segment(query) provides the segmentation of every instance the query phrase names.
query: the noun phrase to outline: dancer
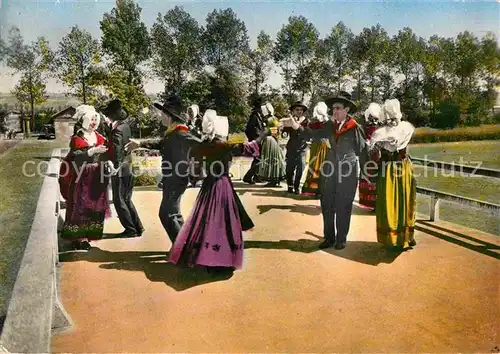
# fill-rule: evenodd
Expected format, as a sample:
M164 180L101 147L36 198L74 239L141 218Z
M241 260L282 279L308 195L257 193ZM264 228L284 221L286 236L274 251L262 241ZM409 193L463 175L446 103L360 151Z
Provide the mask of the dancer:
M286 156L286 176L289 193L299 194L300 183L302 178L302 175L306 165L306 161L307 139L299 132L286 126L283 131L289 134L289 139L286 148L287 149ZM303 127L307 127L308 121L304 115L308 108L304 103L298 101L290 106L291 119Z
M236 192L228 175L230 162L233 155L257 156L259 152L259 143L269 134L268 130L262 132L256 140L241 144L232 144L226 142L228 135L228 123L226 117L219 117L214 110L206 110L203 119L203 132L205 136L205 143L194 148L196 154L205 159L208 175L204 180L191 215L179 234L169 255L169 262L179 264L191 266L198 265L206 266L216 270L234 270L242 267L243 253L244 248L242 232L251 229L254 225L244 208Z
M267 181L266 187L280 187L280 182L285 176L285 159L283 151L279 145L277 135L277 128L273 128L274 131L272 135L265 138L262 143L261 153L258 176L264 181ZM263 115L268 121L268 126L272 125L274 122L278 123L274 115L274 109L271 103L267 103L260 108Z
M376 217L377 229L377 239L379 243L399 249L404 249L417 245L414 236L414 230L416 215L416 181L414 175L412 163L407 152L407 146L414 132L414 128L408 121L401 121L402 117L399 100L395 99L385 101L383 109L383 125L374 132L369 143L369 149L380 151L381 161L379 167L377 179Z
M129 114L123 108L120 99L113 99L103 108L102 112L111 122L111 128L109 138L109 158L112 163L113 167L117 172L111 178L113 201L114 206L121 224L125 230L118 236L125 238L143 236L144 228L132 199L135 178L132 172L131 157L127 152L125 148L131 137L131 130L129 125L125 120Z
M319 245L321 249L333 247L340 250L346 247L347 237L349 230L353 204L358 182L358 156L360 166L364 167L366 159L366 151L364 135L362 129L348 113L353 113L357 107L347 92L342 91L336 96L325 102L332 109L334 121L327 121L322 128L314 130L303 126L293 119L284 119L283 124L301 132L306 137L310 137L316 140L323 139L328 139L331 147L320 170L321 174L320 188L321 198L320 197L324 227L324 241ZM365 173L362 167L360 172Z
M66 215L61 234L62 239L71 240L73 249L86 250L91 248L90 241L102 239L104 219L111 216L107 193L109 178L104 172L104 166L107 156L106 139L100 134L95 131L99 125L100 117L92 105L82 105L77 107L74 117L79 123L79 128L71 138L70 147L70 152L63 162L60 175L61 193L66 200Z
M330 148L330 144L328 139L322 139L318 141L313 141L310 147L310 156L306 180L305 181L302 187L302 194L304 195L318 198L320 195L320 169L326 157L327 152ZM315 107L313 113L313 118L309 124L308 127L313 130L321 129L323 127L324 123L328 121L328 106L323 102L319 102Z
M191 134L186 124L186 116L183 112L183 108L182 103L179 97L174 95L168 98L163 105L154 102L154 106L159 113L163 124L167 129L164 138L160 139L151 139L142 141L132 140L126 147L129 151L141 147L145 147L151 149L157 149L162 151L162 187L163 195L159 213L159 219L173 244L184 222L180 207L181 198L187 188L189 179L190 153L191 149L202 141Z
M199 105L194 104L189 107L187 111L188 115L188 121L187 126L189 127L191 134L200 139L202 135L202 118L200 114ZM199 181L203 179L206 175L201 166L201 162L193 159L190 166L189 183L189 187L196 188Z
M359 182L359 201L360 207L371 211L375 210L376 196L376 177L378 169L379 152L376 150L370 152L366 168L368 178L361 178ZM364 113L364 131L367 144L378 125L382 117L383 113L382 107L376 103L370 103L369 107Z
M263 98L260 96L254 99L253 104L252 112L247 123L245 131L246 136L248 141L252 141L258 138L261 133L267 129L267 121L264 117L261 109L265 102ZM253 160L250 168L244 176L243 179L244 182L250 184L254 184L261 181L258 176L258 172L260 160L260 156L255 156Z

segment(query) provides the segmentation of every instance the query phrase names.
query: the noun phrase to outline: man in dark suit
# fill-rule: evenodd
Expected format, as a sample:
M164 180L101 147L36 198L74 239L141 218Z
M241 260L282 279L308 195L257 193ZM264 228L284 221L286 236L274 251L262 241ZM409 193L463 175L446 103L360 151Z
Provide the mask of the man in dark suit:
M132 173L130 155L126 151L125 146L129 141L131 137L131 130L129 124L124 121L127 116L126 112L122 107L121 100L115 99L106 104L102 112L111 122L108 139L109 158L116 172L111 178L113 198L113 202L120 221L125 230L120 235L120 237L137 237L142 235L144 228L132 200L132 195L134 184L134 176Z
M263 131L267 128L267 119L263 116L261 107L267 102L261 97L257 97L253 102L253 109L246 126L245 133L248 141L252 141L258 138ZM243 178L244 183L254 184L259 181L257 174L259 169L260 157L254 157L250 168L247 172Z
M183 106L179 97L175 96L170 96L163 105L155 102L154 107L160 112L162 123L167 129L164 138L160 139L152 139L141 141L132 140L126 147L129 151L139 147L162 150L162 183L163 195L159 213L159 218L173 244L184 222L180 207L181 198L188 186L190 171L190 167L193 162L189 153L193 147L202 141L193 135L186 124L187 118L183 111Z

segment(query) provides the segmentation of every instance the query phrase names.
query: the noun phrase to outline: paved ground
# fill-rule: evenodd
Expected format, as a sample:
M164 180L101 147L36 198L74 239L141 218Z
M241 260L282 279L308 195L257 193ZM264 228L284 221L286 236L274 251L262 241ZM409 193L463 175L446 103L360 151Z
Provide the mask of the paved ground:
M75 324L74 330L53 337L52 349L56 352L387 352L497 352L500 311L498 291L500 243L497 237L443 223L435 224L419 223L418 246L413 250L400 254L387 251L375 241L375 216L355 207L348 247L341 251L319 251L317 247L322 231L322 220L318 201L287 197L283 190L251 187L236 183L238 191L257 228L246 234L245 267L229 279L216 278L201 270L179 269L166 263L165 256L170 244L157 216L161 193L155 190L135 192L134 199L147 230L142 238L98 241L90 252L62 255L61 299ZM189 190L183 200L183 212L188 215L198 190ZM106 232L121 232L118 220L113 218L106 226Z

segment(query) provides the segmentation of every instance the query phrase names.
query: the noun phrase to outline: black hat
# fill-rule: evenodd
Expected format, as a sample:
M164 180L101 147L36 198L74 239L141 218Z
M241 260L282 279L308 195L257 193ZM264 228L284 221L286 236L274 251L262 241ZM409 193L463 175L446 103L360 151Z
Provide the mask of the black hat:
M128 114L128 112L123 108L122 103L119 99L113 99L105 104L101 109L102 113L108 117L112 117L118 120L123 120L127 118Z
M326 99L325 102L329 108L331 110L331 106L335 103L342 103L346 108L346 106L350 107L350 109L349 113L353 113L357 110L357 106L356 105L352 100L352 95L345 91L340 91L336 96Z
M186 122L186 116L183 111L183 107L181 99L176 95L172 95L166 99L163 105L159 103L153 103L154 107L167 114L177 121L182 122Z
M258 108L265 104L266 102L266 100L261 96L255 96L252 100L252 107L254 108Z
M297 101L295 102L291 105L289 109L291 110L289 111L293 111L294 108L299 107L303 108L305 113L308 109L307 105L305 104L301 101Z

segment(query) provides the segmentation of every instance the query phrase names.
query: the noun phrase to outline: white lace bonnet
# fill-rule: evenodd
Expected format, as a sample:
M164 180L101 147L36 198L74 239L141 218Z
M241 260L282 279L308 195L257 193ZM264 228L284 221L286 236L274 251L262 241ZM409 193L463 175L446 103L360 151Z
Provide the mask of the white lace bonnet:
M204 114L202 121L202 133L206 136L211 140L217 136L223 138L227 138L229 134L228 118L224 116L218 116L216 111L211 109L207 109Z
M86 130L88 130L90 125L90 120L94 117L96 118L97 122L97 126L99 126L100 122L100 114L95 110L94 106L88 105L81 105L76 108L76 111L73 117L76 121L77 121L81 120L82 128Z
M325 102L318 102L314 108L313 113L313 117L319 121L320 122L326 122L328 119L328 108Z

